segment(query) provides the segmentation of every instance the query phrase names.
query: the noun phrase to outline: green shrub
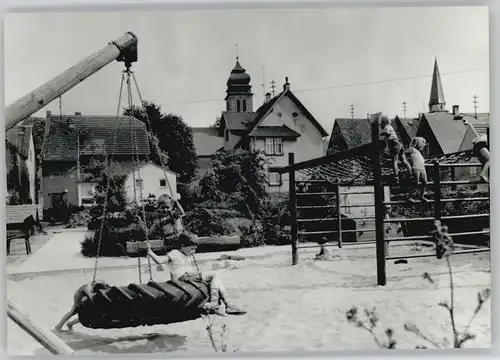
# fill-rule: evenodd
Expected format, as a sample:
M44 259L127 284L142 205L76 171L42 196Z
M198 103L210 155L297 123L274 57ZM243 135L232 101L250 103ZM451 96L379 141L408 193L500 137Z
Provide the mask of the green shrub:
M242 247L256 247L264 245L265 241L263 234L262 228L253 223L249 225L242 225L240 228L241 234L240 243Z
M70 215L69 219L69 223L67 227L70 228L84 227L88 226L89 223L91 219L90 210L87 208L77 212L76 212Z

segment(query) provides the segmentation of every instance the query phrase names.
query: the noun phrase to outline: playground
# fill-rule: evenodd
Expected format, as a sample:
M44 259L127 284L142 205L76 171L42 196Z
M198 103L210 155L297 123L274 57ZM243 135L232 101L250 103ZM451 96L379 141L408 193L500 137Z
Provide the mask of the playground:
M405 322L413 322L435 339L451 338L452 334L448 314L438 303L450 298L448 274L445 261L434 257L410 259L408 264L387 263L387 286L377 286L375 247L370 245L331 250L334 256L328 261L313 260L318 249L304 249L300 251L300 263L291 267L290 247L280 249L260 249L263 256L236 262L233 268L220 269L230 295L249 311L247 315L236 317L216 317L214 324L214 338L219 343L220 325L226 324L224 339L229 351L319 351L374 350L378 348L369 333L347 322L345 313L354 305L370 309L375 306L383 328L390 327L394 330L398 349L412 349L419 345L429 345L414 335L403 330ZM176 324L120 329L91 329L76 325L72 334L64 332L57 335L79 354L173 353L177 355L209 353L213 352L203 318ZM36 322L48 329L53 327L71 304L75 286L89 281L90 273L62 271L58 273L33 275L8 282L9 298ZM477 300L477 292L490 286L489 253L455 255L451 260L454 271L456 309L458 326L461 330L467 325ZM7 330L9 355L46 355L48 351L9 320ZM489 301L477 316L470 329L476 338L465 345L470 348L486 348L490 346L491 311ZM138 280L137 268L109 269L101 268L99 278L110 283L127 285ZM417 248L413 245L396 245L391 247L392 255L433 253L431 248ZM213 269L215 260L199 263L202 270ZM155 281L166 281L167 273L154 271ZM426 271L433 277L434 285L422 277ZM244 256L255 249L243 249L235 252Z

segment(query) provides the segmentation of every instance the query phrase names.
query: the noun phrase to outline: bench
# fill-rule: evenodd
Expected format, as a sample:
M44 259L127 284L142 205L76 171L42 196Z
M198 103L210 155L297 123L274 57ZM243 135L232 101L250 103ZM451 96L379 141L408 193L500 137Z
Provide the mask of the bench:
M15 226L15 224L7 224L6 234L7 254L8 256L10 253L10 249L12 240L19 239L24 239L25 243L26 251L27 256L32 253L30 240L32 235L34 234L36 221L34 219L32 215L25 218L22 224Z

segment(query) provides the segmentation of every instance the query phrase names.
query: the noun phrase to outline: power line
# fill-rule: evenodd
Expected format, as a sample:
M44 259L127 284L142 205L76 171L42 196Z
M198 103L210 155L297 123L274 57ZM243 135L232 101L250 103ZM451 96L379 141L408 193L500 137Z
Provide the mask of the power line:
M432 76L432 74L428 75L422 75L407 77L397 78L382 80L375 81L354 83L334 86L326 87L322 87L298 90L294 90L293 93L304 92L310 92L315 91L328 90L351 87L359 86L363 86L375 84L385 83L399 81L403 81L421 78L424 78ZM207 99L199 100L183 101L167 103L156 103L157 105L162 106L166 106L188 104L204 103L215 102L219 102L224 101L223 98L218 98L216 99ZM441 73L441 76L446 75L450 75L463 73L470 72L481 71L485 69L481 68L478 68L476 69L472 69L457 71L453 72ZM275 95L275 83L274 79L271 83L273 91L273 98ZM424 112L425 110L425 104L424 106Z
M382 80L375 81L354 83L334 86L326 87L322 87L298 90L292 91L295 93L302 92L306 92L326 90L359 86L363 86L375 84L385 83L399 81L403 81L421 78L424 78L432 76L432 73L427 75L422 75L407 77L397 78ZM205 100L199 100L170 103L170 105L179 104L187 104L194 103L209 102L222 101L222 99L209 99ZM441 73L441 76L446 75L450 75L485 70L481 68L472 69L457 71L453 72ZM271 87L273 90L273 98L275 94L275 83L274 79L271 83Z

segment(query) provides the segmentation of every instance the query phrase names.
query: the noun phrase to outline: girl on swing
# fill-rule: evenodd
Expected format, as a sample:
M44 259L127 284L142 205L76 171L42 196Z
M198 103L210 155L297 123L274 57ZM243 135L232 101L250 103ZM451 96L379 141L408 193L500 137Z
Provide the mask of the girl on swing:
M194 254L198 245L197 235L186 232L182 232L178 239L179 249L175 249L171 251L166 255L166 259L162 261L151 249L148 244L147 255L157 264L163 269L163 264L168 263L170 269L171 279L175 281L186 281L190 280L206 282L210 284L210 301L206 303L205 308L210 311L214 311L217 315L224 316L225 314L238 315L246 314L246 311L240 309L230 302L225 288L219 274L215 272L202 272L198 269L194 260ZM222 302L225 306L225 311L221 308Z
M197 236L184 231L182 220L184 212L178 201L166 194L158 199L158 208L162 213L162 218L152 227L160 229L160 234L170 244L175 241L180 247L171 251L166 256L166 260L162 261L151 249L149 243L147 243L148 249L147 254L158 266L158 270L164 271L164 263L168 263L170 268L171 279L175 281L180 281L191 280L208 282L210 285L210 301L206 305L207 310L213 311L217 314L222 316L226 314L241 315L247 313L229 302L226 290L218 273L212 272L200 272L194 261L194 254L198 245ZM225 306L225 314L220 307L222 302Z

